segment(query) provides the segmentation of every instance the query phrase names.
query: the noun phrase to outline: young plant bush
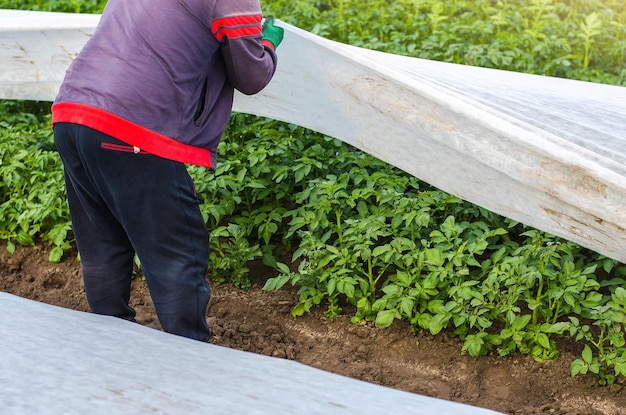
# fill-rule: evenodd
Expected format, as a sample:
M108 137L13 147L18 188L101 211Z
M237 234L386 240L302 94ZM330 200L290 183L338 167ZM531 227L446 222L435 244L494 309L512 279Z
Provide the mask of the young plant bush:
M26 115L22 113L11 113L16 105L8 105L8 109L0 118L0 216L1 220L0 238L6 241L9 252L15 251L15 244L32 245L40 238L51 243L53 247L49 257L52 262L59 262L64 251L71 247L71 225L65 199L63 173L60 159L54 149L54 145L50 127L33 115Z
M610 300L604 305L600 304L587 308L583 314L587 321L591 321L591 325L582 323L577 317L570 317L570 334L577 340L585 340L585 345L582 354L582 359L575 359L571 365L571 372L572 376L589 373L596 378L601 385L609 385L615 383L617 376L626 375L626 342L623 331L626 320L626 289L619 285L612 294Z

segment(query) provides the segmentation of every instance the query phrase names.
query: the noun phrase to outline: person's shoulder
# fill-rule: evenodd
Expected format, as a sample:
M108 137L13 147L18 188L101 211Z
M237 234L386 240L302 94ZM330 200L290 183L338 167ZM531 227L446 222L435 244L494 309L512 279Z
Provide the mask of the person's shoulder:
M230 16L238 16L261 14L261 6L259 0L216 0L215 5L215 18Z

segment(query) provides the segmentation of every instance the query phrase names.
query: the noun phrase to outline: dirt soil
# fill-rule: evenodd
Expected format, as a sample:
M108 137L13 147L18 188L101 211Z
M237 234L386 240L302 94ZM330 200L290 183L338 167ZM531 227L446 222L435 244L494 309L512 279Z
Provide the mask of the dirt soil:
M513 415L617 415L626 414L625 379L619 379L615 385L600 387L593 378L580 376L572 378L569 373L570 362L580 354L575 345L564 345L560 360L539 363L527 356L518 355L510 357L491 356L475 358L461 354L461 342L444 334L433 336L427 334L413 335L406 324L398 322L386 329L378 329L371 325L361 326L350 322L350 314L331 319L325 317L321 309L294 320L290 313L298 298L293 290L267 292L261 289L269 273L262 265L251 270L253 285L249 291L243 291L228 284L212 285L212 298L208 312L208 320L214 334L210 342L224 346L279 358L292 359L317 368L373 383L419 394L473 405ZM29 248L19 247L14 254L9 254L4 245L0 245L0 290L34 300L80 311L89 311L82 285L79 265L73 255L58 265L47 262L48 249L40 245ZM133 283L132 305L136 308L139 323L159 326L146 285L138 276Z

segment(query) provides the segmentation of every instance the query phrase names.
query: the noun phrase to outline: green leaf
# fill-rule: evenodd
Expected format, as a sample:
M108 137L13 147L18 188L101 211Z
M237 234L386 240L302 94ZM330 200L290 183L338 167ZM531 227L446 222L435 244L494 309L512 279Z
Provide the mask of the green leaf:
M391 246L387 245L383 245L377 247L372 250L372 256L377 257L391 250Z
M507 339L511 337L515 334L515 332L509 328L503 328L500 333L500 337L503 339Z
M55 263L59 263L61 261L63 253L64 252L62 248L58 247L54 247L51 251L49 255L49 262Z
M466 340L461 350L465 350L469 351L470 355L476 357L474 356L479 356L483 354L484 341L481 335L473 334L467 336Z
M429 323L429 327L428 327L431 334L435 335L437 334L446 327L449 321L450 317L446 315L438 314L434 316L433 317Z
M579 374L586 374L588 369L588 366L583 360L577 359L571 363L570 370L571 376L574 377Z
M383 298L380 298L374 302L371 307L372 311L378 312L384 310L386 307L388 303L387 299ZM363 301L368 302L367 298L363 297L362 299L357 302L357 308L360 308L359 304Z
M524 315L516 317L511 325L511 329L514 331L519 331L526 327L530 321L533 315L527 314Z
M426 262L433 265L438 266L438 267L443 265L444 259L442 253L439 249L431 248L425 250L425 252Z
M409 297L405 297L400 300L399 307L400 311L405 315L410 317L412 313L413 308L415 301L413 298Z
M413 280L413 276L408 272L403 271L399 270L397 273L398 278L401 283L404 287L408 287L414 282Z
M299 303L292 309L292 314L294 317L303 316L306 311L306 306L303 302Z
M290 279L289 275L280 275L280 276L273 278L269 278L266 282L263 287L263 290L277 290L283 287L286 282Z
M68 232L71 228L71 223L62 223L54 226L48 233L48 237L52 243L59 246L63 244L66 240Z
M570 328L571 324L567 322L560 322L558 323L552 324L547 330L548 333L562 334L563 333Z
M330 278L327 284L327 292L329 296L332 295L335 291L337 284L337 280L334 278Z
M621 360L614 362L614 368L616 375L619 375L626 376L626 360L625 362L622 358Z
M276 257L269 252L265 252L262 257L262 263L267 266L271 268L276 268L277 264Z
M551 349L550 341L548 336L547 335L543 333L539 333L537 336L537 343L543 347L543 348L548 350Z
M349 300L350 299L354 299L355 293L355 289L354 285L350 284L345 284L344 287L343 292Z
M381 328L388 327L393 323L394 319L400 319L400 316L397 310L384 310L379 312L378 313L375 322L376 326Z
M590 308L596 307L597 306L601 304L603 300L603 296L601 293L597 292L590 292L581 303L583 307Z
M589 364L591 363L593 358L593 354L591 348L587 345L585 345L582 353L582 357L585 363Z
M28 234L24 232L20 232L16 237L17 242L21 245L26 246L32 246L34 245L34 241L31 235Z
M276 266L280 272L284 274L288 274L291 272L289 268L286 264L279 262L278 263L277 261Z
M391 297L395 297L399 296L402 292L402 287L399 286L394 284L390 284L386 286L381 290L386 294L386 295Z
M358 310L364 313L365 314L369 314L370 311L376 306L381 307L377 310L381 310L385 307L379 303L377 306L376 302L374 305L370 304L369 300L365 297L363 297L358 300L356 305Z
M622 287L616 287L614 294L612 296L614 300L622 304L626 304L626 290Z

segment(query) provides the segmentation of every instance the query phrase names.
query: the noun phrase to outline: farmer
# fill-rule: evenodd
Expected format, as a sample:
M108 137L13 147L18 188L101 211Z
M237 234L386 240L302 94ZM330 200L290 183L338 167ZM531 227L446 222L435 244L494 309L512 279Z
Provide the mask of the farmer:
M208 231L200 211L193 182L186 170L185 163L215 168L218 144L231 114L235 88L245 94L256 94L272 80L277 64L276 49L283 39L283 29L274 25L273 19L267 19L263 25L259 0L109 0L96 31L69 68L52 108L52 120L56 145L64 165L68 202L79 254L87 299L92 312L134 321L136 312L129 304L134 254L139 258L161 326L166 332L206 342L211 332L205 319L211 291L205 279L208 267Z

